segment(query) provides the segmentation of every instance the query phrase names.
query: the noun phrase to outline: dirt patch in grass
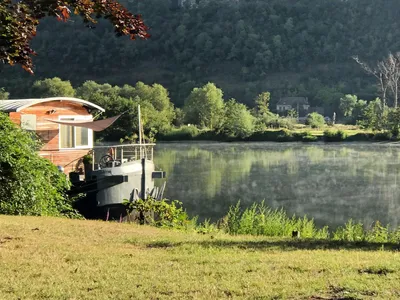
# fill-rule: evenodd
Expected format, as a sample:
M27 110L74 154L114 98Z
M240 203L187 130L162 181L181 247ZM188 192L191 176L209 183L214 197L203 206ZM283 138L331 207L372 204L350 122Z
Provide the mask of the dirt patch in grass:
M329 286L328 292L326 296L312 296L307 299L314 300L357 300L364 299L367 297L373 297L377 296L377 293L373 291L360 291L340 286L331 286L333 285Z
M179 246L182 243L176 243L168 241L162 240L158 241L153 241L147 244L146 247L149 248L170 248Z
M367 274L382 275L386 275L388 274L395 273L395 270L391 269L387 267L381 267L373 266L375 267L371 267L363 269L360 269L357 271L361 274Z

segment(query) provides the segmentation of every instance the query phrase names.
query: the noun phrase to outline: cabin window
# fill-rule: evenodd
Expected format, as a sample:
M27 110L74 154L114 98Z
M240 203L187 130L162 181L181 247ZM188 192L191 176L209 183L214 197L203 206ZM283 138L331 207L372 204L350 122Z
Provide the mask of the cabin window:
M76 142L76 146L80 147L85 146L89 146L89 129L87 128L79 127L75 127L76 139L75 137Z
M60 125L60 134L61 148L73 148L74 146L74 127L72 126L64 125Z
M60 124L60 148L87 148L92 146L92 130L87 128L64 125ZM69 118L60 118L60 120L65 121L71 121L78 120L85 121L85 119L73 117Z

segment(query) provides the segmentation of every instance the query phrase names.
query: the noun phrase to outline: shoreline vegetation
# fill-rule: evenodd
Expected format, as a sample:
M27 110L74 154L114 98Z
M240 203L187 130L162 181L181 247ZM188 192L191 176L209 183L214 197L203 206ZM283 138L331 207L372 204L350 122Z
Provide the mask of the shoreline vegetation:
M127 203L130 211L135 209L139 215L147 216L138 222L142 224L152 225L156 227L170 228L188 232L194 232L206 234L213 233L220 233L232 235L244 235L302 239L321 240L334 243L350 242L365 243L379 243L394 249L400 249L400 227L392 229L390 225L385 226L378 221L371 224L366 225L354 220L350 219L344 224L332 230L327 226L317 227L313 218L306 215L300 217L295 215L289 216L283 208L277 209L273 209L267 206L265 202L255 203L248 207L243 207L239 201L234 205L230 207L226 215L215 223L207 219L203 222L198 222L198 217L190 218L182 206L182 203L176 200L172 201L166 200L158 201L151 198L144 200L138 200L132 203ZM128 223L132 222L128 219Z
M371 131L356 129L346 129L349 126L343 126L345 129L341 129L341 126L337 127L328 127L325 129L295 129L291 130L287 129L272 129L253 133L249 136L245 137L234 137L216 133L216 131L200 130L194 126L189 126L185 125L162 134L157 134L155 138L157 142L202 141L233 142L260 142L264 141L269 142L365 142L400 141L400 136L390 131Z

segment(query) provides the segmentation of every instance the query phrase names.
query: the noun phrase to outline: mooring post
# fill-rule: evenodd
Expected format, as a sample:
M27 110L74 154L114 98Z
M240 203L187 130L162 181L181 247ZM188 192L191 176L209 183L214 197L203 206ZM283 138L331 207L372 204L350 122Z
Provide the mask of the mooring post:
M142 167L141 190L142 199L145 200L146 198L146 173L145 169L146 165L146 160L147 159L143 158L141 160Z
M144 158L141 159L142 169L141 187L141 196L143 200L146 200L146 174L145 170L146 164L146 159ZM144 214L141 210L139 218L140 220L140 224L144 224L145 218Z

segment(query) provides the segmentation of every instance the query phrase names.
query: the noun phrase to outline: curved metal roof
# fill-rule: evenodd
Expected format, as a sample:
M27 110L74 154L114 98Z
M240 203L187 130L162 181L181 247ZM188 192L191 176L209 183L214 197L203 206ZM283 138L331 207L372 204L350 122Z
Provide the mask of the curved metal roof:
M76 98L70 97L50 97L52 98L30 99L20 99L4 100L0 100L0 111L9 112L18 112L28 107L41 103L53 101L68 101L83 104L81 105L101 110L99 111L105 112L105 109L95 104L88 101Z

